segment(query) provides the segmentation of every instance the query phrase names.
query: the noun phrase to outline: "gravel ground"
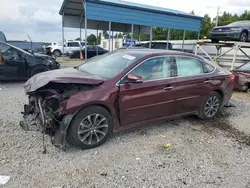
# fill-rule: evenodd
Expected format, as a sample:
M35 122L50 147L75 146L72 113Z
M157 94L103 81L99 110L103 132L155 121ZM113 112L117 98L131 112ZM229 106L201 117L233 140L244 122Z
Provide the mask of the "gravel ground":
M249 96L242 94L235 94L233 98L237 108L227 108L220 117L212 121L204 122L195 117L189 117L171 121L160 121L143 126L139 128L121 132L114 135L103 146L90 150L81 150L73 148L63 151L55 148L51 145L49 137L46 136L47 154L42 154L42 134L35 132L26 132L21 129L18 124L21 117L20 112L26 99L22 87L22 82L17 83L0 83L0 175L8 175L12 177L7 184L0 187L21 188L27 188L31 187L42 188L62 187L67 188L104 188L127 187L143 188L168 187L173 188L177 187L208 188L250 188L250 139L247 131L243 133L250 121L250 105ZM162 146L167 143L171 143L172 147L166 148Z

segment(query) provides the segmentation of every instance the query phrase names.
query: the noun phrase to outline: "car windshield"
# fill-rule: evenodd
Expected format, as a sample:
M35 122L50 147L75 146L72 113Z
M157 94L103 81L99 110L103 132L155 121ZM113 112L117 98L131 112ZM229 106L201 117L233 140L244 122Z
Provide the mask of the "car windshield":
M248 63L247 63L237 69L240 71L245 71L250 72L250 62Z
M140 55L123 51L118 51L114 52L111 52L97 57L89 60L80 66L79 65L79 70L108 79L114 78L116 76L124 70L130 65L139 59L144 55Z
M30 55L31 53L28 52L22 49L12 45L8 44L9 45L5 44L6 47L3 49L0 50L3 52L9 50L11 47L17 50L22 52L22 53ZM1 42L0 44L2 44Z
M250 26L250 22L241 21L239 22L235 22L228 25L228 26L237 27L246 26Z

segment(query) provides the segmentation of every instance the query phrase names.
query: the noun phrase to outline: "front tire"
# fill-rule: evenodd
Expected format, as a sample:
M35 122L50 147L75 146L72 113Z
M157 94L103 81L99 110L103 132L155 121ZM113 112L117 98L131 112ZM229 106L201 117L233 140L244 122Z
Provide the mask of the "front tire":
M202 106L200 111L198 115L201 119L206 120L213 119L219 112L222 102L221 96L216 92L213 92L209 94L206 99Z
M113 129L113 125L114 125L112 116L110 114L107 110L99 106L92 106L84 109L79 112L78 113L72 121L71 125L70 125L68 134L69 138L73 145L74 145L83 149L88 149L97 147L105 143Z
M245 31L243 31L240 36L240 41L243 42L247 42L248 37L248 33Z

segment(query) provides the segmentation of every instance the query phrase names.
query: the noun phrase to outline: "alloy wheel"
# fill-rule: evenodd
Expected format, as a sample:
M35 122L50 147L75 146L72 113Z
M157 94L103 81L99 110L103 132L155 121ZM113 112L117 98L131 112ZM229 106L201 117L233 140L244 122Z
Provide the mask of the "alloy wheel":
M218 97L214 96L212 96L207 102L205 106L205 112L206 116L210 118L215 116L219 109L220 103Z
M95 144L99 142L105 137L108 132L108 122L106 118L103 115L99 114L93 114L89 115L82 120L78 128L78 137L81 142L87 145L91 145Z
M243 32L241 35L241 39L240 37L241 42L246 42L247 40L247 33Z

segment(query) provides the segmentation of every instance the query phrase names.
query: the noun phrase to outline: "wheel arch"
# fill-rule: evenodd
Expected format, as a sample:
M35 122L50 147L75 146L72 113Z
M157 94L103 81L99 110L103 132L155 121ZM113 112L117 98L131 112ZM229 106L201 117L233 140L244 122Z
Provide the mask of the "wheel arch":
M241 33L246 32L248 35L249 33L250 32L246 29L243 29L241 32Z
M32 76L32 72L35 68L39 67L43 67L48 69L49 70L48 66L47 66L43 64L37 64L33 66L32 66L29 71L28 74L29 78L30 77Z
M221 91L223 90L217 89L213 91L217 93L220 95L221 99L222 102L224 99L224 93Z
M117 119L116 114L113 112L112 111L110 107L107 107L109 106L102 103L91 103L89 104L83 105L81 108L74 113L71 120L69 124L71 124L72 121L78 113L82 110L86 108L92 107L94 106L101 107L108 111L112 118L114 125L115 128L115 124L118 122Z

